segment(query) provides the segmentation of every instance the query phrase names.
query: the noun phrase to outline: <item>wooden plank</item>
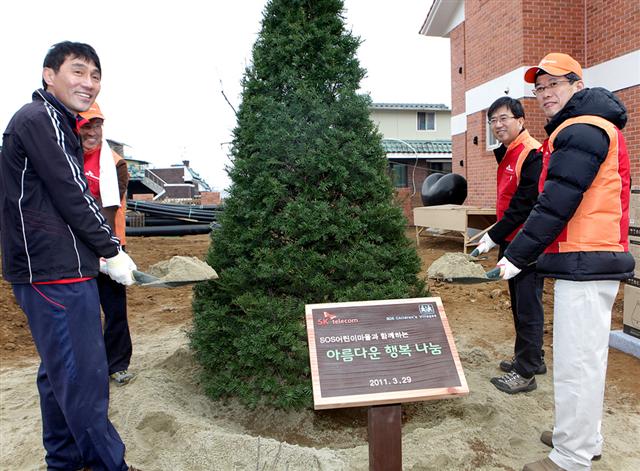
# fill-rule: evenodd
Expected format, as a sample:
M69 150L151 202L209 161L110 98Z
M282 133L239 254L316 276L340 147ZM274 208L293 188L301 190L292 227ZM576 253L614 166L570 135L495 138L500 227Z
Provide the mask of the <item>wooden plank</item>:
M416 235L417 245L419 245L419 235L423 232L425 228L430 228L454 232L463 241L463 252L466 253L468 248L473 245L472 240L475 237L469 237L469 229L485 230L496 222L495 208L488 208L460 205L439 205L414 208L414 224L416 227ZM430 234L436 237L451 237L451 234L446 235Z

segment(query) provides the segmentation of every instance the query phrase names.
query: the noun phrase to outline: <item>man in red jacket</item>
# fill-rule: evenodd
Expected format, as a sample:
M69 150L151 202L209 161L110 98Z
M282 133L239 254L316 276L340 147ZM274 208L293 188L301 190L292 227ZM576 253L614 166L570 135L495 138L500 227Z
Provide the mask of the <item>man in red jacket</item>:
M538 182L542 165L541 154L537 151L541 144L532 137L524 127L525 110L518 100L505 96L496 100L490 107L487 114L492 133L501 144L494 152L498 164L497 173L497 196L496 207L497 223L483 236L473 254L478 255L498 246L500 258L527 218L538 197ZM535 374L545 374L546 370L542 355L543 327L543 308L542 303L543 279L536 274L536 266L532 264L523 269L519 275L508 281L516 338L512 360L503 360L499 366L506 374L490 379L497 389L510 394L537 389Z

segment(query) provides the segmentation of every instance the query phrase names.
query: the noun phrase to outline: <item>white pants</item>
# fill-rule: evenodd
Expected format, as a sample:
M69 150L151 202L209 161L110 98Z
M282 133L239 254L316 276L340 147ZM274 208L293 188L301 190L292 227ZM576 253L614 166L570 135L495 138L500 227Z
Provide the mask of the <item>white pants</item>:
M555 423L553 433L554 448L549 456L557 465L569 471L591 470L591 457L601 454L603 441L600 431L602 416L612 307L619 288L619 281L593 281L579 282L556 279L554 291L553 368L555 411Z

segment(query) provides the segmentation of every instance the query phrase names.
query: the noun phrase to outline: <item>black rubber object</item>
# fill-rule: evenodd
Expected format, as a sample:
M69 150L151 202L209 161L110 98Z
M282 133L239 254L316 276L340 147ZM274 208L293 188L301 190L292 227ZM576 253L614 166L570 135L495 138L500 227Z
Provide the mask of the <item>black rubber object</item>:
M430 175L424 180L421 191L422 202L424 206L431 206L449 204L454 204L461 205L467 197L467 184L466 180L463 176L454 173L444 174L435 173Z

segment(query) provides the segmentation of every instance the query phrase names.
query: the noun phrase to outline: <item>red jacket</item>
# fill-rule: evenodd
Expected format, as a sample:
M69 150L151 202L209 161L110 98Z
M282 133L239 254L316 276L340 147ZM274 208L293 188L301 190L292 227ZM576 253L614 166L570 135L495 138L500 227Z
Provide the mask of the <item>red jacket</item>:
M541 156L537 150L541 145L524 129L507 148L503 145L494 151L498 164L496 209L497 223L488 233L492 240L500 245L513 239L528 216L537 199L538 193L537 188L541 167Z

